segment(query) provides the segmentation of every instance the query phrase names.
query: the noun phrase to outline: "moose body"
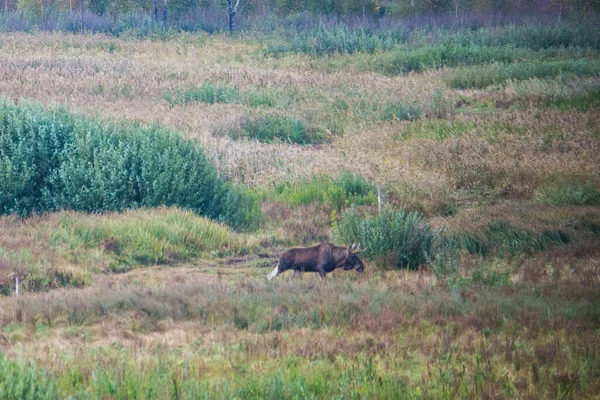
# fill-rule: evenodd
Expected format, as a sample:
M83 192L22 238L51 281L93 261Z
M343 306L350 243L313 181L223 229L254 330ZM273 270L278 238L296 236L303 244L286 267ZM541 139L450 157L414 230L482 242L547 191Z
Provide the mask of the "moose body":
M352 247L338 247L328 243L323 243L317 246L309 248L293 248L288 250L283 253L276 268L268 276L268 281L274 278L278 275L288 270L293 270L292 279L301 272L317 272L321 278L325 278L326 274L338 268L342 268L346 270L356 269L356 271L361 272L365 269L362 262L356 254L360 252L359 247L353 244Z

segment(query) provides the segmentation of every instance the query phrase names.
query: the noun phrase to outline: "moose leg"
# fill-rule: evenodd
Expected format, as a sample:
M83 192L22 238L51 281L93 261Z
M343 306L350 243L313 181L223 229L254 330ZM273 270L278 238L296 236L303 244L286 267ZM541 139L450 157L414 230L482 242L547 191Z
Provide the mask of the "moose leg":
M321 280L326 277L326 273L324 268L318 265L316 269L319 275L320 280Z
M293 270L293 272L291 278L292 279L293 279L300 275L300 271L298 270Z

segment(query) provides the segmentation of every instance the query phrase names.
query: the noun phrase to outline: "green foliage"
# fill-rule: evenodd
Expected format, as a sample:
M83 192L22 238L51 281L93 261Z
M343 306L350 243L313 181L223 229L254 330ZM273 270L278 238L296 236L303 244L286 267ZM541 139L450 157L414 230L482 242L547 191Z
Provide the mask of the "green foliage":
M185 105L194 102L200 102L209 104L220 103L224 103L226 104L234 102L239 96L237 89L230 87L217 84L211 82L207 82L198 87L190 87L185 89L177 88L176 90L164 93L164 98L169 104L172 107L179 104L183 104Z
M326 138L324 133L320 129L306 125L303 121L278 115L267 115L254 119L247 119L243 121L239 130L232 130L227 133L235 140L242 138L253 139L265 143L271 143L277 140L280 141L304 145L319 144L324 142Z
M361 216L354 208L343 214L336 233L336 238L341 242L360 242L362 247L367 248L364 254L368 258L376 260L378 264L398 268L410 268L414 269L426 263L432 254L432 247L436 233L426 220L417 213L390 209L386 209L376 216Z
M315 202L326 204L335 210L339 210L346 206L357 205L375 204L377 200L376 195L377 191L375 185L365 180L362 176L353 174L346 170L335 179L325 175L318 176L314 176L309 180L297 183L280 183L275 186L274 199L285 203L293 207L309 204Z
M57 399L58 397L54 382L46 374L44 370L38 369L34 362L16 361L8 359L4 353L0 352L0 384L0 398L6 400L12 400L33 399L38 400L53 399Z
M597 186L590 182L584 184L568 183L558 184L541 188L535 195L535 200L541 203L559 205L600 205L600 191Z
M135 124L123 124L71 115L61 108L55 108L47 111L39 106L23 103L16 105L9 101L3 101L0 106L0 213L14 213L26 215L31 213L67 209L90 212L97 212L141 207L176 206L189 209L237 228L252 225L256 216L254 200L244 191L217 177L216 169L206 158L203 151L191 140L184 139L156 125L145 127Z
M600 76L600 60L594 60L581 59L577 60L572 60L541 62L536 62L509 64L501 64L497 63L486 65L456 69L443 78L447 85L453 88L463 89L474 88L484 88L493 85L502 84L509 80L525 80L533 78L543 78L559 76L570 76L572 75L580 77L591 76Z

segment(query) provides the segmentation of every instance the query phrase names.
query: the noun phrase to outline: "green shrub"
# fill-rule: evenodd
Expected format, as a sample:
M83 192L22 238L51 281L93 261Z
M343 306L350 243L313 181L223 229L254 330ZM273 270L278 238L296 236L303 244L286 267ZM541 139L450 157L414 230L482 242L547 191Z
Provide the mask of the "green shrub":
M443 79L447 85L453 88L463 89L474 88L484 88L493 85L501 84L509 80L525 80L533 78L543 78L559 76L567 76L572 75L580 77L591 76L600 76L600 60L592 60L580 59L578 60L573 60L542 62L541 61L522 63L508 64L508 65L496 63L487 65L463 68L452 71Z
M321 130L306 125L303 121L276 115L267 115L254 119L248 119L243 121L239 130L230 131L229 134L233 139L245 138L257 140L264 143L271 143L277 140L303 145L318 144L325 142L325 136Z
M367 249L364 254L368 258L376 260L378 264L398 268L410 268L414 269L426 263L432 255L432 247L436 233L425 219L417 213L390 209L386 209L376 216L361 216L354 208L343 214L342 218L338 225L336 236L339 241L345 243L360 242L362 247Z
M210 104L219 103L224 103L226 104L234 102L239 96L237 89L230 87L224 86L210 82L208 82L198 87L190 87L186 89L177 88L176 90L164 93L164 98L169 104L172 107L178 104L188 104L194 102L198 102Z
M8 359L4 353L0 352L0 392L0 398L6 400L12 400L33 399L37 400L52 399L58 398L54 382L46 375L45 371L38 369L36 365L32 362L20 361L15 361Z
M600 191L597 186L592 183L578 184L564 184L545 187L537 191L535 195L535 200L541 203L559 205L600 205Z
M67 209L90 212L96 212L144 207L175 206L186 208L235 227L251 226L257 205L244 189L234 187L228 182L218 178L216 169L206 158L203 151L193 141L182 138L156 125L145 127L135 124L122 124L69 114L62 108L46 110L39 106L22 103L18 105L4 100L0 106L0 213L26 214Z

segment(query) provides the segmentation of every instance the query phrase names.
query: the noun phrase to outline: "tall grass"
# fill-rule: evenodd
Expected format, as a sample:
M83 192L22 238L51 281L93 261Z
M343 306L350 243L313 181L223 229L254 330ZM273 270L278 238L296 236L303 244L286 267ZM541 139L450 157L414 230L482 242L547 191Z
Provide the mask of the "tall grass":
M138 124L121 124L73 115L60 108L45 110L37 105L23 103L16 105L10 101L0 103L0 212L27 215L31 213L66 209L95 212L132 208L176 205L227 223L234 227L251 226L258 212L252 197L218 177L216 169L206 158L203 151L191 141L184 139L156 125L145 127Z
M542 187L534 195L535 200L541 203L559 205L600 205L600 189L592 182L586 183L565 183Z
M327 138L325 134L321 129L307 125L304 121L283 116L277 115L266 115L256 118L248 118L242 121L240 129L230 129L227 133L230 137L237 140L243 138L256 140L265 143L272 143L275 141L279 141L303 145L319 144L324 142Z
M238 91L234 88L217 84L211 82L207 82L198 87L191 86L185 89L179 88L170 92L165 92L164 98L169 104L172 107L178 104L188 104L194 102L200 102L209 104L220 103L228 104L234 102L239 96Z
M0 230L11 238L3 238L0 248L0 294L7 295L14 290L15 278L19 277L21 290L30 292L41 291L62 287L81 287L90 284L97 273L122 272L150 265L173 265L194 261L199 258L209 259L217 257L238 256L252 253L257 249L258 237L238 233L226 226L197 215L190 211L173 208L160 208L148 210L131 210L123 213L87 214L65 211L48 216L21 220L8 217L0 217Z
M508 64L501 64L497 63L479 66L462 68L451 71L443 79L450 87L459 89L478 88L484 88L493 85L498 85L511 80L516 81L536 78L540 79L559 76L567 77L574 76L582 77L591 76L595 77L600 76L600 60L595 60L580 59L578 60L572 60L541 62L535 62Z
M514 47L514 45L492 46L444 44L440 43L415 48L403 47L393 51L382 57L379 61L381 70L387 74L393 75L407 73L413 71L418 72L430 69L439 69L443 67L449 67L466 66L491 63L508 63L530 61L545 61L583 58L587 56L588 50L580 48L572 49L555 48L540 50L534 52L530 49L519 47Z
M4 353L0 352L0 385L0 398L7 400L21 400L25 399L46 400L58 399L58 395L55 382L48 376L44 370L40 369L31 361L15 361L8 359Z
M351 54L361 52L373 53L379 51L388 50L392 48L403 39L402 33L386 32L374 32L362 29L356 30L352 30L344 26L337 26L329 28L322 27L309 32L302 32L291 34L287 42L269 45L266 50L267 54L278 56L287 53L302 53L316 56L338 54Z
M275 185L273 198L293 207L297 207L301 205L307 205L314 202L325 204L335 210L340 210L343 208L354 205L367 205L376 203L376 195L377 191L375 185L359 175L356 175L345 169L336 179L326 176L313 176L311 179L294 183L280 183Z

